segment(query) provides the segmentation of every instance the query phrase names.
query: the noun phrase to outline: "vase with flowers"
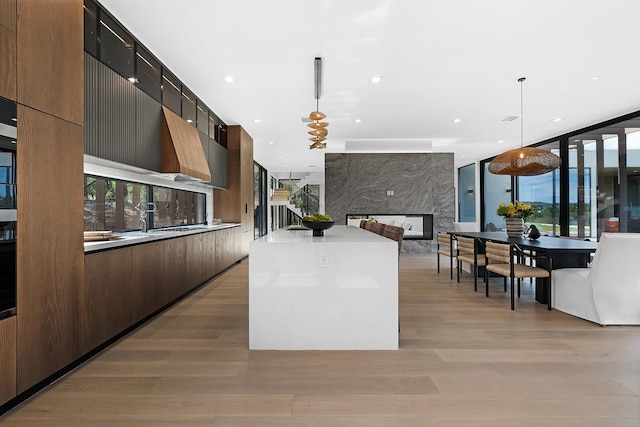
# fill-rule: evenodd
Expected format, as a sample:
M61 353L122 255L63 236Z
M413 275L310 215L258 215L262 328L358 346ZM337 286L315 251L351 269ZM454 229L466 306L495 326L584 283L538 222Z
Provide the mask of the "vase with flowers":
M528 218L532 215L534 211L533 206L529 205L529 204L516 201L515 203L511 203L508 205L501 202L496 211L497 214L504 217L506 226L507 234L510 237L522 237L525 230L524 224Z

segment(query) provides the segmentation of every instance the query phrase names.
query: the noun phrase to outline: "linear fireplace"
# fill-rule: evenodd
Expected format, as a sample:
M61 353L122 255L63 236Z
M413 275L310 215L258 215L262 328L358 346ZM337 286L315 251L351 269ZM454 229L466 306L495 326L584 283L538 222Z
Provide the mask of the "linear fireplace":
M433 214L346 214L346 225L359 226L362 219L375 220L380 223L392 225L401 227L405 229L403 240L433 240Z

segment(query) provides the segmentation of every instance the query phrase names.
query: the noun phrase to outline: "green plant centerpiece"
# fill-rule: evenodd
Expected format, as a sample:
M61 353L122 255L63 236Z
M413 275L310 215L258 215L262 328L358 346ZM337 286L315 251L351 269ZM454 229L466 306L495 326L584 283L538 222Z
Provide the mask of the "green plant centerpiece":
M310 216L304 216L302 219L302 223L304 226L313 230L313 236L323 236L325 230L333 226L334 222L330 216L317 212Z
M515 203L511 203L508 205L505 203L500 203L496 211L497 214L505 218L505 222L507 234L510 237L518 237L522 238L525 229L524 224L527 220L534 212L533 206L529 204L516 201Z

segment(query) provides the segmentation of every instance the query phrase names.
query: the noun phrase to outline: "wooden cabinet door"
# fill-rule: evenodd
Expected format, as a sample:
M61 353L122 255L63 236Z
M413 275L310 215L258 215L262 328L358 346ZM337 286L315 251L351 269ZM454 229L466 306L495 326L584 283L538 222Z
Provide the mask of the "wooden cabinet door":
M17 93L16 53L17 45L16 34L3 27L0 26L0 96L15 101Z
M165 286L163 262L164 260L163 251L164 243L161 241L132 246L132 322L136 323L160 308L164 305L164 299L167 294Z
M0 405L15 397L17 392L16 383L17 359L16 342L16 317L15 316L0 320Z
M84 290L85 306L85 329L84 336L85 352L90 351L108 340L132 325L131 277L132 267L131 247L129 247L85 255L85 286Z
M176 238L170 239L164 241L164 259L165 277L167 294L164 299L164 303L168 303L178 298L186 293L186 238Z
M216 232L202 233L203 239L203 280L208 280L216 274L216 240L215 236Z
M186 246L186 291L188 292L203 282L204 278L203 253L203 234L196 234L194 235L185 236Z

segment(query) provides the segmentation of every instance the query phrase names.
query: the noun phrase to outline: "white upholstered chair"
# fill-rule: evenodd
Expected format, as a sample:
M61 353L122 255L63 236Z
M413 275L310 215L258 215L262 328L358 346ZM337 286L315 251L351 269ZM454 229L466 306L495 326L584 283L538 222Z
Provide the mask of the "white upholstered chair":
M552 304L555 309L602 325L640 325L640 319L640 249L640 233L602 233L597 250L590 268L570 268L553 270Z

